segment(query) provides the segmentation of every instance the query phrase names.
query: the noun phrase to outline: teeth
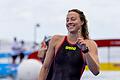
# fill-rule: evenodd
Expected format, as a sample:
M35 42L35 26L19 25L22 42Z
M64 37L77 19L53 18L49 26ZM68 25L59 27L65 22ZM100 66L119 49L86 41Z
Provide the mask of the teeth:
M68 26L70 27L74 27L73 24L72 26Z
M68 27L72 27L74 26L70 26Z

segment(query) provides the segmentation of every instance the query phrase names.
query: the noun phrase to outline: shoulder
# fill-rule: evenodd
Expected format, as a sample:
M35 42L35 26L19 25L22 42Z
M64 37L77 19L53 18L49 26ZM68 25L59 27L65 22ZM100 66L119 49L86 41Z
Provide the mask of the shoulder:
M94 47L92 46L97 47L97 45L95 41L91 39L87 39L85 40L88 46L91 46Z
M86 42L86 46L88 47L90 54L96 55L97 53L98 55L98 49L97 45L95 41L91 39L85 40Z
M55 35L51 38L50 43L51 44L55 46L56 45L64 39L65 35Z
M65 36L63 35L54 35L51 40L52 41L56 42L63 39Z
M64 37L64 35L55 35L51 38L56 39L60 39Z

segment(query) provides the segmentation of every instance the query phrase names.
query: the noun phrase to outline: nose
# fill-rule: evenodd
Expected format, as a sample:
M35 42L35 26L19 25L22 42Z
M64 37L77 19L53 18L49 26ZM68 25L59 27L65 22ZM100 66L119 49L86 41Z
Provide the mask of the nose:
M73 22L69 19L68 21L67 19L67 24L69 24Z

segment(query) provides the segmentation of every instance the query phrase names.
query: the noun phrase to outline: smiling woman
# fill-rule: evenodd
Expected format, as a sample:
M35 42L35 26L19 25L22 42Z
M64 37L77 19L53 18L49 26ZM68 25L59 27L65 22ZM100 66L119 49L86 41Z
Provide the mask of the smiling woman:
M99 73L99 62L97 50L97 46L94 40L92 40L89 38L89 34L88 30L87 21L85 16L83 12L77 9L73 9L68 11L66 19L66 27L68 31L68 35L54 35L50 41L49 44L48 51L47 49L45 60L41 69L39 77L39 80L46 80L48 76L49 70L52 66L53 69L51 75L52 73L52 75L49 80L80 80L81 77L84 71L86 65L88 66L90 70L94 75L98 75ZM77 45L84 45L84 49L81 48Z

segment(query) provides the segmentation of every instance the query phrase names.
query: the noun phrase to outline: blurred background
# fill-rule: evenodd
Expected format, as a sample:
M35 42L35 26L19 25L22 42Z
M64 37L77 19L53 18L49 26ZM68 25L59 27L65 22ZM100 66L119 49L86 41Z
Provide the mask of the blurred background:
M98 76L94 76L87 68L82 77L82 80L119 80L120 78L120 26L120 19L119 21L120 15L119 16L120 12L119 10L120 6L120 1L118 0L99 0L101 1L95 0L44 0L0 0L0 80L16 80L18 65L19 67L19 58L17 58L16 63L17 64L12 64L12 60L11 56L12 50L11 48L13 44L13 40L15 36L19 42L24 40L24 59L26 60L31 53L38 50L45 36L52 36L56 34L60 34L65 35L67 34L67 30L65 24L67 12L69 10L75 8L82 10L85 14L88 21L88 25L90 36L93 39L97 42L99 49L98 47L98 52L100 60L101 65L100 66L101 72Z

